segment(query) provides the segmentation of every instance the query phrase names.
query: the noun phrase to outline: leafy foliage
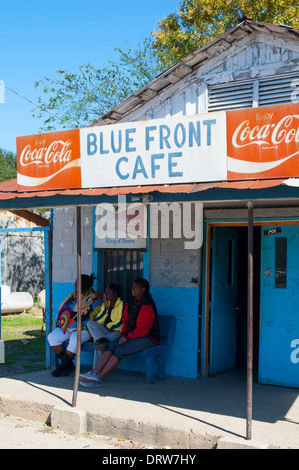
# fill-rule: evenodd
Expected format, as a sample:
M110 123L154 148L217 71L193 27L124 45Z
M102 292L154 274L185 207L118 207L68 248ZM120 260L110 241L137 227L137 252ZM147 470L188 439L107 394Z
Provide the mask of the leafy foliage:
M158 27L153 33L154 42L153 47L157 54L160 61L167 66L172 65L233 27L244 17L250 18L256 21L288 25L299 29L299 8L297 0L249 0L183 0L176 12L172 13L158 22Z
M17 172L16 155L12 152L1 149L0 150L0 182L16 178L17 174Z
M98 70L90 64L79 66L78 73L71 73L65 70L58 70L56 79L45 78L36 82L35 87L42 87L43 96L38 98L39 106L34 111L34 116L38 118L46 118L41 130L48 131L53 131L57 125L63 128L72 128L83 127L101 116L123 101L137 90L151 81L162 69L158 59L153 52L151 39L145 39L135 51L129 48L125 51L116 48L119 56L117 61L109 61L108 66Z
M53 131L57 126L64 128L84 127L109 111L135 92L150 82L159 74L195 50L201 47L238 24L241 18L245 16L257 21L279 24L286 24L299 28L298 0L224 0L182 0L178 9L158 22L157 29L153 31L151 38L144 39L135 50L128 48L125 52L117 47L118 59L114 61L109 61L107 67L98 69L89 64L80 66L78 72L74 73L64 70L58 70L56 79L45 78L36 82L35 86L42 88L43 94L38 100L39 105L33 112L36 117L45 121L40 130Z

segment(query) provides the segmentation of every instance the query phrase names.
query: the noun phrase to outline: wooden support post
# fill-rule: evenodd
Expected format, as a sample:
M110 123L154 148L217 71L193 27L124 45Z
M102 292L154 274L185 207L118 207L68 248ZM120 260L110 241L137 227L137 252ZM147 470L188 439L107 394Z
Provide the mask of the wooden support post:
M249 440L252 438L252 393L253 371L253 203L248 202L248 270L248 298L247 321L247 412L246 435L246 439Z
M81 332L82 328L81 305L82 290L81 273L81 207L77 207L77 342L76 363L74 385L73 392L72 407L76 407L77 399L77 395L79 383L80 368L81 358Z

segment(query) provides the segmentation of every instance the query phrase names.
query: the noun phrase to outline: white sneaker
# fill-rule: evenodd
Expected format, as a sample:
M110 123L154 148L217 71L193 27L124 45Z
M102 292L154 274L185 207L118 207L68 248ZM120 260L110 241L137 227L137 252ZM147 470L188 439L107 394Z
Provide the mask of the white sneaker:
M100 378L98 382L92 381L94 382L80 381L79 380L79 384L82 385L82 386L87 388L88 387L100 387L102 385L102 381Z
M84 386L87 387L93 387L95 386L100 387L102 383L102 381L99 377L99 373L95 370L94 371L93 369L85 373L84 375L80 375L79 379L79 383Z
M98 382L102 380L100 379L99 378L99 373L96 371L92 369L93 370L89 371L83 375L81 375L79 376L79 380L85 382Z

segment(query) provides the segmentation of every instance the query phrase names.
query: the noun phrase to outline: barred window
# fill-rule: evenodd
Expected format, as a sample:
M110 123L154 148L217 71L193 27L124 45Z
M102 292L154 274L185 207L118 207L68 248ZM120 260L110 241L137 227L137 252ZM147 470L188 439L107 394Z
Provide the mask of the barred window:
M122 286L122 297L125 302L130 298L132 282L138 277L143 277L143 252L139 250L105 250L104 255L104 287L114 282Z

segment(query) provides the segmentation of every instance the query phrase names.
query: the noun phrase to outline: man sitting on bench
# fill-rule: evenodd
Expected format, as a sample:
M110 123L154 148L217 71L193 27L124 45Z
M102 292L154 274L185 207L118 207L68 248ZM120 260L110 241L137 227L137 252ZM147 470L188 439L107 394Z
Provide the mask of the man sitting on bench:
M132 299L127 303L122 316L123 325L120 339L110 343L97 366L92 371L80 376L80 384L86 387L97 386L101 386L103 378L119 365L123 357L131 355L149 347L153 347L159 343L160 339L160 330L156 306L149 291L149 282L143 278L137 278L132 285Z

